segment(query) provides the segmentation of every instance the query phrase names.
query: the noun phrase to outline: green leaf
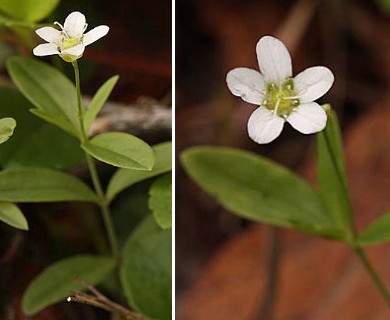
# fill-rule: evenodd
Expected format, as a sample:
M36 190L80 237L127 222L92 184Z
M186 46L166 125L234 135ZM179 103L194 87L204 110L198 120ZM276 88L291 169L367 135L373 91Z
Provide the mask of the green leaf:
M31 167L16 167L6 169L0 172L0 201L15 202L46 202L69 201L82 201L97 202L96 196L84 182L69 174L45 168Z
M390 241L390 213L386 213L378 218L367 227L361 234L356 241L357 244L361 246L370 246L384 243Z
M167 172L172 170L172 142L165 142L156 145L152 147L153 151L155 152L156 162L152 170L150 171L145 171L122 169L117 170L111 179L108 186L107 191L107 198L110 203L115 197L118 194L125 189L133 185L138 182L148 179Z
M104 83L99 89L96 93L91 101L87 110L84 117L84 123L85 131L88 132L93 122L103 106L108 98L110 94L117 82L120 76L113 76Z
M49 167L61 169L67 169L82 164L85 160L84 152L80 147L79 141L75 138L64 132L60 129L38 118L30 113L29 110L32 106L16 89L0 88L0 118L6 116L10 116L17 120L18 126L10 140L6 143L0 146L0 166L5 167L18 165L25 166L30 166Z
M105 133L96 136L89 141L82 145L83 149L96 159L114 166L130 169L141 170L150 170L154 167L155 157L153 151L149 145L142 140L130 134L119 132L111 132Z
M39 21L47 17L55 8L58 4L60 0L0 0L0 10L6 13L10 16L17 19L25 21L34 22Z
M161 228L166 229L171 228L172 224L172 178L171 174L166 174L155 181L151 187L149 193L150 195L149 206L153 212L154 218Z
M6 65L9 73L13 81L26 98L37 108L40 110L40 115L52 120L51 122L59 126L78 138L80 132L79 128L76 89L71 81L56 69L47 64L34 59L23 57L13 56L7 60Z
M350 206L349 203L347 182L340 131L336 114L331 110L328 116L327 126L325 130L317 134L317 177L320 191L320 195L323 199L327 209L327 213L335 225L344 230L345 233L349 233Z
M75 133L73 128L69 122L63 121L59 118L54 117L51 115L42 110L36 108L34 109L30 109L30 112L36 116L47 122L56 126L60 128L73 136L77 136Z
M0 119L0 144L8 140L13 133L16 126L16 121L12 118L6 117L8 118L4 118Z
M237 149L216 147L195 147L184 152L181 157L182 163L185 169L192 179L197 183L207 192L216 197L221 205L240 216L250 220L259 221L279 226L293 227L302 231L322 235L327 234L331 231L337 233L324 211L323 203L315 191L305 182L291 171L258 155Z
M172 237L171 230L162 230L150 216L139 226L129 238L126 243L123 254L123 261L120 270L120 277L123 288L129 304L134 309L148 316L156 319L165 320L171 319L171 314L172 294L171 290L172 284L172 265L171 261Z
M13 227L19 229L24 230L28 230L28 224L26 219L23 214L20 210L15 204L11 203L4 202L0 202L0 220Z
M22 308L24 313L28 316L33 316L41 310L48 306L61 301L72 295L71 290L76 290L80 291L86 289L75 279L82 279L93 285L96 285L103 281L108 274L114 269L114 262L110 257L94 255L78 255L55 263L48 267L42 272L30 283L23 296L22 301Z

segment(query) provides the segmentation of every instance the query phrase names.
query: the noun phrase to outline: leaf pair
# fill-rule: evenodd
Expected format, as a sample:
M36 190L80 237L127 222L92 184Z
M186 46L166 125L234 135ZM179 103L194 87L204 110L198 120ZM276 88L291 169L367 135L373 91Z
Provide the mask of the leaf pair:
M379 244L390 240L390 214L386 214L376 220L356 239L350 227L353 223L349 199L347 181L340 132L337 118L334 112L330 110L326 129L317 135L317 173L319 188L319 193L312 189L307 183L290 171L260 156L248 152L235 149L215 147L196 147L183 152L181 159L184 167L191 178L210 194L216 196L219 202L226 208L240 216L248 219L285 227L292 227L304 232L320 236L333 238L360 246Z
M33 59L22 57L12 57L7 60L7 69L13 81L24 95L36 108L31 110L37 116L59 127L80 140L83 135L80 123L76 90L72 82L56 69L46 64ZM127 133L112 132L101 134L82 144L83 149L96 159L118 167L139 170L151 170L155 161L154 155L149 145L140 139ZM119 77L115 76L108 80L98 91L92 100L90 106L82 120L86 129L90 127L112 90Z

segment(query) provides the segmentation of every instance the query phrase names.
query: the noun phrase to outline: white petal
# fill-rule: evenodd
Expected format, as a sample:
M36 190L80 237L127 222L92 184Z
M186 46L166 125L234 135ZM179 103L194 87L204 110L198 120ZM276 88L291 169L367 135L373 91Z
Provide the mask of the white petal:
M314 102L299 105L296 110L291 113L288 117L287 120L295 129L304 134L309 134L318 132L324 129L326 125L327 120L327 116L325 110L318 104Z
M320 66L309 68L298 74L294 79L295 88L299 96L301 103L305 103L313 101L323 96L331 87L334 81L334 75L328 68Z
M86 21L85 16L81 13L76 11L69 14L65 21L64 25L64 29L67 34L71 37L74 38L82 35L85 30Z
M271 36L263 36L258 42L256 48L257 56L260 69L264 77L266 82L276 83L278 84L282 82L287 78L292 76L292 64L290 55L287 49L283 43L279 40Z
M257 71L252 69L246 68L236 68L228 72L226 79L227 85L229 89L233 94L233 95L241 97L244 101L255 104L260 105L262 102L265 90L265 83L263 78L261 74Z
M37 35L43 39L48 42L56 42L60 41L61 37L61 32L58 30L54 28L50 27L43 27L41 28L40 28L35 31Z
M63 54L77 57L80 56L82 54L83 54L85 48L84 45L80 44L73 47L64 50L60 53Z
M247 125L248 133L251 139L260 144L265 144L270 142L277 138L280 134L283 128L284 123L284 119L276 115L271 111L264 107L259 107L252 113L250 117Z
M33 50L33 54L36 56L45 56L49 55L58 54L59 52L59 51L56 45L52 43L44 43L46 44L41 44L34 48Z
M96 27L91 30L87 33L85 34L83 40L84 46L86 46L96 41L104 36L108 33L110 27L103 25Z

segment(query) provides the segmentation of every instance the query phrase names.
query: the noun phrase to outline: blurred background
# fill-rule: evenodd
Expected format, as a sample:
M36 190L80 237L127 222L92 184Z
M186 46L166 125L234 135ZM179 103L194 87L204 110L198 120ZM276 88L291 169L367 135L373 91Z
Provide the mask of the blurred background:
M147 0L143 1L121 0L113 1L89 0L81 1L68 0L60 2L51 15L41 23L63 22L70 12L81 11L87 18L88 30L103 23L111 27L108 35L86 49L83 57L80 61L81 89L86 100L111 76L118 74L120 78L94 127L94 134L110 130L131 132L152 145L171 139L171 40L172 4L171 0ZM26 215L30 228L28 232L19 231L0 222L0 320L24 320L28 319L51 320L81 319L86 320L109 319L108 313L89 306L65 302L46 309L30 319L23 315L20 306L22 293L34 277L48 265L65 257L81 253L105 252L107 248L106 238L98 209L94 205L68 202L49 204L24 204L20 207ZM21 117L14 135L0 150L0 163L2 167L10 165L5 158L8 151L15 155L29 151L31 155L26 165L37 165L49 163L59 169L67 169L88 183L89 175L82 155L75 140L71 141L60 130L56 130L56 141L51 141L54 151L51 159L42 159L40 148L44 141L34 147L23 141L42 133L34 130L22 136L23 127L29 123L41 124L38 119L27 111L32 106L16 92L4 68L4 62L8 56L20 54L32 57L32 47L43 42L31 31L23 30L23 37L8 28L0 27L0 34L0 107L0 115L11 113L12 109L3 101L17 102L25 107L24 126ZM149 213L148 198L150 180L138 184L126 191L113 203L112 210L119 237L122 243L129 232ZM73 79L72 66L57 57L47 57L42 60L54 65ZM98 168L104 185L108 181L115 169L100 163ZM14 156L12 165L17 164L20 159ZM64 140L58 140L60 133ZM18 146L12 144L19 140Z
M251 0L181 0L176 2L176 214L176 318L181 320L210 319L216 320L289 319L309 320L332 319L339 320L388 319L390 315L376 289L357 260L347 248L331 241L321 240L290 230L284 230L248 222L236 217L222 208L187 177L180 165L179 154L187 148L197 145L224 145L249 150L270 158L301 174L312 184L315 179L315 136L304 136L287 125L278 139L269 145L257 145L247 136L246 123L255 106L246 103L229 92L225 83L226 72L236 67L248 67L258 69L255 48L257 41L264 35L274 35L284 42L292 55L294 75L313 65L325 65L335 73L335 83L329 93L318 102L330 102L338 114L342 127L353 207L360 228L390 209L390 90L390 0L277 0L273 1ZM383 245L368 249L368 254L390 287L390 246Z

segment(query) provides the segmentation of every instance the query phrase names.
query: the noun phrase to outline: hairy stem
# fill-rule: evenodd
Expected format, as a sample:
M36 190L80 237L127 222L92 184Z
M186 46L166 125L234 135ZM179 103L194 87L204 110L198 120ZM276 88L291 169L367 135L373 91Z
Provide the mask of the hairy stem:
M112 253L115 260L119 261L120 254L119 249L117 238L113 224L109 207L106 200L100 180L96 167L95 163L92 157L85 151L85 156L95 191L98 197L101 210L105 227L110 244ZM84 110L81 99L80 80L78 64L77 60L72 63L74 70L78 104L78 116L80 125L80 129L81 133L80 138L82 144L88 142L88 139L84 124Z

